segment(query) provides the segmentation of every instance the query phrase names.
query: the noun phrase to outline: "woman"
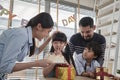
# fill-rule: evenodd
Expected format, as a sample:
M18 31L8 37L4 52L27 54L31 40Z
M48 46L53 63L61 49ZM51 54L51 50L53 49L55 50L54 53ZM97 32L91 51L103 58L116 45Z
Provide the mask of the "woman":
M17 61L21 62L27 55L31 56L35 53L36 55L37 53L41 52L41 47L37 49L35 49L35 38L36 38L40 41L45 37L47 37L49 33L52 29L54 24L52 19L50 15L48 13L42 12L44 13L41 13L32 18L28 23L26 27L17 28L9 29L3 32L0 37L0 80L4 80L4 75L7 73L11 73L13 72L22 70L27 69L33 67L45 67L49 66L52 62L51 62L46 59L41 60L37 60L33 62L21 63L14 63ZM50 39L49 37L48 42ZM36 53L35 52L36 50Z

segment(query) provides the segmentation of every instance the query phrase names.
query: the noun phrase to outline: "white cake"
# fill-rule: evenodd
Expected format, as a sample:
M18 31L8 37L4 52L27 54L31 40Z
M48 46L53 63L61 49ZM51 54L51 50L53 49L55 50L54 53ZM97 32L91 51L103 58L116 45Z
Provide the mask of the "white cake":
M64 56L60 55L50 55L46 58L49 60L53 61L55 63L65 63L65 61Z

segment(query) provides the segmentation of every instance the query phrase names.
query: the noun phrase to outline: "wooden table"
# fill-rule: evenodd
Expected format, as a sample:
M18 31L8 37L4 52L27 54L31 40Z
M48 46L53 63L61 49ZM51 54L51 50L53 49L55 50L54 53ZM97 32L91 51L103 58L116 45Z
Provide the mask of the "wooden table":
M76 76L75 80L96 80L94 79L88 78L88 77ZM62 79L54 78L45 78L45 80L60 80Z

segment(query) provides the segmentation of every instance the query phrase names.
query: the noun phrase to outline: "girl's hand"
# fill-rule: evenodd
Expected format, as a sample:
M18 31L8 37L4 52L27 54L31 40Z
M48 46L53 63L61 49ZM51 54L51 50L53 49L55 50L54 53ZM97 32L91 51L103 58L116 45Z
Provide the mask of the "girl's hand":
M59 47L58 49L54 51L55 55L61 55L62 53Z

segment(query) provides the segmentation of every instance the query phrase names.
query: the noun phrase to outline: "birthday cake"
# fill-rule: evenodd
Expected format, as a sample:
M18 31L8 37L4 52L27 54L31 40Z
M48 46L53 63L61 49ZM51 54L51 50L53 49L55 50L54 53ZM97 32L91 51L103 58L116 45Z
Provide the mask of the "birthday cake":
M46 58L49 60L53 61L55 63L65 63L65 61L64 56L60 55L50 55Z

